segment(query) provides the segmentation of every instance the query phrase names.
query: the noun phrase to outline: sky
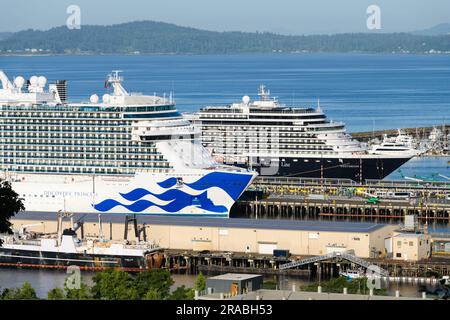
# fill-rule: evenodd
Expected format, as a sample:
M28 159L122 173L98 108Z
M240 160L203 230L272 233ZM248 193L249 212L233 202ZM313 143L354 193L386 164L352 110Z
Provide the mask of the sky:
M267 31L285 34L328 34L348 32L369 32L366 23L368 16L366 12L369 5L378 5L381 13L381 32L415 31L429 28L438 24L450 22L450 0L281 0L129 0L123 1L107 0L14 0L3 4L0 13L0 32L15 31L26 29L47 29L65 24L68 17L66 10L69 5L78 5L81 10L81 25L86 24L107 25L138 20L155 20L203 29L218 31L237 31L260 32Z

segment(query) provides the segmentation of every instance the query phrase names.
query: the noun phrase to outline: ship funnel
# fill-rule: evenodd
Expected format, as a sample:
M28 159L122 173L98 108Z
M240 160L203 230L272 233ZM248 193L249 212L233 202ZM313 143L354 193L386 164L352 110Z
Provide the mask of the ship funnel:
M67 81L65 80L57 80L56 83L55 83L58 94L61 101L63 103L67 102Z

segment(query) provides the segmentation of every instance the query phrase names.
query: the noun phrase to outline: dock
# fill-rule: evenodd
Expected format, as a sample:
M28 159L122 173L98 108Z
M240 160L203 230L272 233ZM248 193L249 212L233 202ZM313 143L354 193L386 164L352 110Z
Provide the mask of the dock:
M339 275L339 272L354 267L356 262L334 257L317 260L287 269L281 267L288 263L316 257L338 250L353 250L358 258L387 271L387 277L398 277L427 278L438 275L450 275L450 259L444 255L412 261L413 256L407 261L386 256L379 253L384 251L385 243L376 239L394 237L398 225L387 225L371 222L361 223L336 221L332 222L312 220L255 219L166 217L150 216L146 215L126 217L116 214L103 214L100 223L98 216L93 214L85 215L75 213L74 220L83 219L83 227L78 230L79 235L97 237L101 230L106 239L153 243L161 249L150 267L167 269L177 272L185 272L194 274L200 271L217 273L232 272L283 275L301 275L330 277ZM43 222L42 226L34 227L32 231L50 234L57 231L54 213L19 213L12 221L15 228L36 223ZM291 254L284 256L274 256L273 249L287 249ZM445 242L445 237L440 236L438 239Z
M372 139L376 138L381 139L385 134L389 136L397 134L397 129L388 129L384 130L380 130L361 132L355 132L350 134L353 138L363 142L366 142ZM405 128L401 129L407 134L414 136L420 135L423 136L428 136L433 129L433 127L419 127L415 128ZM450 124L444 124L436 126L440 129L445 133L450 132Z
M258 177L249 189L249 195L236 202L231 211L233 217L303 220L315 220L334 221L338 220L351 221L370 221L382 223L390 222L395 223L401 221L405 215L416 215L421 222L438 223L448 223L450 218L450 201L446 198L450 193L450 181L401 181L369 180L364 183L360 183L345 179L313 179L289 177ZM369 198L377 194L386 194L388 193L403 193L414 194L414 197L401 198L397 199L380 197L376 203L368 202Z

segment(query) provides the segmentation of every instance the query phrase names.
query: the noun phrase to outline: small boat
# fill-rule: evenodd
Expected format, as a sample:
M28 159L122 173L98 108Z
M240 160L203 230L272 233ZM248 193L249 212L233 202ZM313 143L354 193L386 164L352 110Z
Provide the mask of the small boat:
M340 272L339 275L348 278L346 279L351 281L351 280L360 278L364 278L365 276L364 272L361 270L354 270L350 269L343 272Z

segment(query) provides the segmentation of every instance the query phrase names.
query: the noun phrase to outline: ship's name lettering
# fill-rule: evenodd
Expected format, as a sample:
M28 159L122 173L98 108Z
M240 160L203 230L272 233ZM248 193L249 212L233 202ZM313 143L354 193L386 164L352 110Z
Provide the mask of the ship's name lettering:
M92 197L94 194L93 192L84 192L60 191L44 191L44 194L47 196L61 196L66 197L64 196L75 197ZM98 194L96 193L95 193L96 196Z

